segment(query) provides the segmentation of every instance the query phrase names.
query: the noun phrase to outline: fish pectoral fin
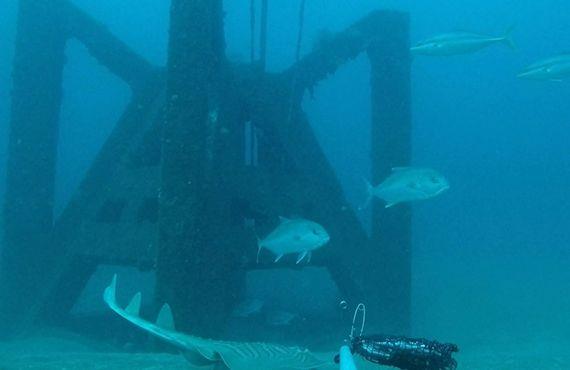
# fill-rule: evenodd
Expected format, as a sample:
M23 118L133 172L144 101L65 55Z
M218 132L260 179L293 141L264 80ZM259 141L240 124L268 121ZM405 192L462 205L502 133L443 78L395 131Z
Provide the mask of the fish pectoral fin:
M385 208L390 208L397 204L398 203L387 203L385 206Z
M309 256L309 261L310 259L310 251L304 251L300 253L297 259L296 264L299 264L305 257Z
M279 216L279 219L280 223L284 223L286 222L291 221L291 219L281 216Z
M181 352L181 353L187 362L194 367L201 368L207 367L211 367L221 361L212 360L202 355L199 351L195 350L186 350Z
M300 235L296 235L292 238L294 239L292 240L299 241L302 239Z
M283 254L278 254L280 255L276 255L274 262L275 263L279 261L283 256Z

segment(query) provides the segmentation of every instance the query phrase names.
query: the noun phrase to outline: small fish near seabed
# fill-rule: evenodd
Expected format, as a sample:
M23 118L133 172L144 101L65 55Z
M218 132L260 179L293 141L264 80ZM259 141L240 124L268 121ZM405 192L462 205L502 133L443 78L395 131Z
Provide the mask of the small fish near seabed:
M400 203L432 198L440 194L449 188L449 184L445 177L433 169L417 167L397 167L392 169L392 173L381 183L377 186L373 186L367 182L368 197L361 209L365 208L374 197L380 198L386 202L386 209Z
M255 298L251 298L243 301L238 304L233 310L231 316L235 318L248 318L255 315L259 314L264 306L264 302L262 300Z
M525 79L541 80L546 81L561 81L570 77L570 53L566 54L563 54L534 63L523 70L517 77Z
M266 323L271 326L287 326L293 323L297 319L299 318L299 315L291 312L278 310L279 311L271 311L266 314Z
M259 256L262 249L264 248L272 252L276 256L274 262L278 262L285 254L298 254L297 264L306 258L310 262L312 251L321 247L329 242L330 237L325 228L316 222L300 218L290 219L280 217L280 223L272 232L262 239L258 239L258 245L257 262L259 262Z
M515 51L516 47L512 39L513 26L507 30L504 36L498 37L494 37L467 32L456 32L438 35L419 42L417 45L410 48L410 52L417 55L436 56L449 56L465 54L476 52L493 44L504 44Z

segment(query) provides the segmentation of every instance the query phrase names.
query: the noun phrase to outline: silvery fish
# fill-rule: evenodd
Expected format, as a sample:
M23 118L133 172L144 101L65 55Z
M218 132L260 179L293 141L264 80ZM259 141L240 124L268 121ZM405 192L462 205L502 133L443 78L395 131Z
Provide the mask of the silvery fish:
M471 53L482 49L493 44L500 43L507 45L512 49L516 48L511 36L513 28L512 27L501 37L493 37L467 32L454 32L435 36L420 42L409 50L414 54L432 56L448 56Z
M259 313L264 306L264 302L255 298L247 299L243 301L236 306L232 312L232 317L241 318L246 318Z
M272 311L267 313L266 320L267 324L274 326L285 326L290 325L293 321L299 317L298 315L290 312L284 311Z
M257 259L259 262L259 255L263 247L276 255L275 262L279 261L283 255L295 253L298 254L297 263L301 262L307 256L307 262L310 262L312 251L321 247L328 243L330 239L329 235L323 226L315 222L301 218L291 219L280 217L280 224L268 235L265 238L258 240L258 250Z
M363 208L368 205L372 198L375 197L382 199L386 202L386 208L391 207L399 203L426 199L434 197L438 195L449 188L447 180L440 174L433 169L413 167L398 167L392 169L392 173L381 183L375 187L367 182L368 198Z
M554 81L560 81L566 78L570 78L570 54L561 54L561 55L540 61L529 66L522 71L518 76L519 78Z

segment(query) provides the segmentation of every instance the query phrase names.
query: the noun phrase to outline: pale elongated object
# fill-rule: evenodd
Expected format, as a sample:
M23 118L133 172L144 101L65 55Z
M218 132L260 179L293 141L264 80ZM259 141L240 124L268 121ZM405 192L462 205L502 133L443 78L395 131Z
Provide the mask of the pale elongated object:
M155 323L142 319L139 315L141 302L141 294L137 292L125 309L121 308L116 301L116 292L117 278L115 274L111 283L104 291L103 298L107 305L116 313L134 325L175 346L182 350L184 355L191 365L199 367L206 367L218 370L228 369L237 370L249 370L253 368L286 370L319 369L329 367L330 363L305 349L265 343L231 342L206 339L176 332L171 310L168 304L164 304Z
M349 347L345 345L343 345L340 349L340 370L357 370L352 354Z
M517 50L512 39L512 32L515 27L510 27L504 35L500 37L495 37L477 34L470 32L455 32L444 34L434 36L425 40L410 48L410 51L415 54L431 56L450 56L475 52L488 46L497 43L502 43L514 50Z

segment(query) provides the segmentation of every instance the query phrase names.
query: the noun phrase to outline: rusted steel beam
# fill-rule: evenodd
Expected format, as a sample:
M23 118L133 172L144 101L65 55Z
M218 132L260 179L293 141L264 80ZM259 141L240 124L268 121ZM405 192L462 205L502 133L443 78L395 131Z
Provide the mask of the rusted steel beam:
M151 75L157 71L157 67L152 65L136 52L110 32L103 24L84 12L69 1L58 0L61 4L61 14L64 18L69 37L75 38L79 41L87 48L91 55L118 77L135 89L146 82Z
M304 114L296 103L291 106L291 84L285 75L268 75L254 88L248 89L247 82L239 85L250 91L251 112L254 122L258 123L262 134L259 157L260 171L266 171L263 176L245 179L246 183L261 181L258 185L245 186L242 188L258 190L244 190L253 204L261 204L272 213L274 220L279 216L301 215L324 225L331 235L331 243L314 254L313 259L314 263L327 266L333 278L346 298L352 302L363 300L359 284L366 274L358 269L358 255L365 255L368 247L368 238L354 211L346 200L340 184L332 167L323 153L312 129Z
M61 15L56 3L49 0L21 0L19 4L16 43L13 71L11 113L7 168L7 185L4 208L4 240L0 262L0 325L4 334L29 323L29 310L40 291L45 269L54 259L53 246L49 241L53 223L53 209L59 120L62 91L62 73L65 61L64 50L67 37L61 21Z
M170 40L168 53L167 102L166 118L162 132L162 155L159 233L159 246L157 264L157 291L159 300L169 302L183 327L201 335L214 336L219 335L244 280L239 268L239 256L229 219L229 191L224 186L223 174L232 168L221 163L231 163L220 159L220 153L226 152L231 157L236 157L235 148L230 147L222 148L219 123L224 120L220 107L224 89L217 86L217 79L220 75L223 58L222 15L221 0L172 0L171 7Z
M156 230L138 230L120 235L112 242L106 239L100 240L105 225L99 224L94 220L96 211L93 206L98 206L114 194L110 193L114 181L129 182L127 178L117 179L121 172L121 168L127 165L137 144L141 142L145 134L156 121L162 119L162 112L165 102L165 87L164 76L154 74L135 94L80 184L79 188L70 201L55 224L51 237L54 246L53 253L57 257L50 267L50 273L43 279L42 293L38 295L36 304L32 308L34 317L42 316L43 321L59 321L64 319L90 277L93 270L100 263L115 263L130 261L130 265L143 267L148 266L148 259L155 258L156 249L148 250L148 244L152 245Z
M374 33L378 35L368 47L368 54L371 66L371 86L372 116L371 144L372 182L378 184L391 173L391 168L410 164L412 139L411 96L409 37L409 17L407 13L387 12ZM411 257L412 253L411 224L412 214L409 206L403 205L387 209L379 202L373 202L371 242L374 246L375 254L368 257L370 270L376 266L376 273L370 276L370 290L373 286L379 292L373 299L375 313L378 317L381 328L385 332L405 334L410 332L411 306Z
M282 111L274 116L289 117L288 122L273 122L278 132L277 136L297 167L312 177L321 187L322 196L316 198L321 209L318 216L325 225L328 221L339 235L330 239L338 241L338 245L332 245L327 263L338 285L350 282L343 290L358 289L359 293L353 296L364 300L383 319L376 322L379 329L400 333L409 331L411 295L411 212L406 206L388 210L380 209L378 205L374 205L371 243L367 240L358 222L350 209L342 214L337 209L346 207L341 189L337 182L333 171L320 149L310 127L300 115L299 105L304 91L335 72L340 66L367 50L371 62L372 114L372 149L373 181L377 183L386 176L391 167L409 164L411 149L411 113L409 37L409 19L406 13L388 11L375 12L341 32L322 41L315 49L281 76L290 81L292 98L281 99L292 101L289 112Z
M377 11L370 14L345 30L338 33L325 36L314 46L313 50L284 72L291 79L295 82L294 91L298 95L307 89L311 89L321 81L333 74L344 64L355 58L360 54L365 51L372 41L378 37L382 37L385 33L390 31L385 22L387 15L391 12Z

